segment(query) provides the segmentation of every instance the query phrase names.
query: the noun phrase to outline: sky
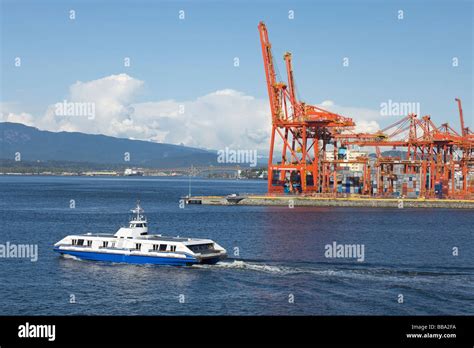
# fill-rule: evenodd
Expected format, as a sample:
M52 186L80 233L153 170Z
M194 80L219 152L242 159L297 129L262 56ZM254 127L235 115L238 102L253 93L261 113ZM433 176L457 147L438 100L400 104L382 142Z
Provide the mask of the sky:
M1 70L0 101L2 121L19 122L52 131L74 131L216 149L227 147L267 149L270 132L270 114L257 25L262 20L266 23L275 60L284 76L283 53L292 51L296 86L300 100L354 118L360 131L374 131L395 122L404 115L381 113L382 103L416 103L422 115L430 114L436 124L448 122L459 130L459 118L454 98L461 97L467 125L473 128L473 0L434 1L378 1L374 0L292 1L50 1L0 0L1 6ZM94 117L74 117L58 115L56 103L67 102L94 103ZM126 58L130 59L130 66L123 66ZM70 19L72 9L76 18Z

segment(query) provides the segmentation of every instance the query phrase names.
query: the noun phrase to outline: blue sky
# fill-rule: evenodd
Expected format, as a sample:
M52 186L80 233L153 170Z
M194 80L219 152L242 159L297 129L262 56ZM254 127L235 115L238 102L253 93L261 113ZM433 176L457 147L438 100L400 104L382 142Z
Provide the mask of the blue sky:
M284 73L282 56L285 51L292 51L296 83L300 97L313 105L328 99L348 108L379 110L381 102L389 100L421 102L422 114L431 114L436 123L449 122L458 128L457 108L453 98L461 96L468 124L474 129L472 113L473 85L473 1L466 1L230 1L19 1L1 0L1 103L17 103L15 112L26 112L38 118L51 105L68 97L70 86L77 81L90 81L113 75L124 73L144 83L134 98L134 103L172 99L178 102L192 100L219 90L231 89L262 100L267 98L257 25L261 19L267 24L275 58ZM22 68L14 67L14 57L22 57ZM67 17L70 9L76 10L76 18L73 22ZM131 57L131 67L123 67L123 57ZM342 57L350 57L350 67L342 67ZM459 57L459 67L452 68L452 57ZM397 119L378 120L382 127ZM177 12L185 10L185 20L179 20ZM396 12L404 10L404 20L398 20ZM233 66L234 56L241 60L238 69ZM287 19L289 9L295 12L294 20Z

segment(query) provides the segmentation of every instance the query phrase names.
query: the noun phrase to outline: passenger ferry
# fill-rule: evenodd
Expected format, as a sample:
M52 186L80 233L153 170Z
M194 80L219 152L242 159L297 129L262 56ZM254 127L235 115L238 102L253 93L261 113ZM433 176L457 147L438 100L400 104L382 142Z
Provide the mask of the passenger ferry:
M65 255L69 255L86 260L107 261L121 263L170 265L189 266L196 264L213 264L223 259L227 256L225 249L210 239L200 239L177 237L166 237L159 234L155 235L148 234L148 222L138 201L136 208L132 209L133 216L128 227L122 227L114 234L104 234L88 233L80 235L70 235L57 242L54 246L54 251Z

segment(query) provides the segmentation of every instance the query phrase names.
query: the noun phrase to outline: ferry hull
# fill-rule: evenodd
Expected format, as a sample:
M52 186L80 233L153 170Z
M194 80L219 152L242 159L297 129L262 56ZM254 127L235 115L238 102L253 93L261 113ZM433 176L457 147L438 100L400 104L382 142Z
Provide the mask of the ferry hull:
M190 266L194 264L200 263L197 259L190 257L179 259L181 258L163 257L148 256L134 255L130 255L114 253L104 253L80 251L67 250L56 248L53 250L61 254L71 255L84 260L101 261L113 262L118 263L141 264L173 265L178 266ZM218 258L212 263L215 263L220 260Z
M219 256L207 258L202 259L197 262L197 263L204 264L215 264L219 261L224 259L225 257L225 255L221 256Z

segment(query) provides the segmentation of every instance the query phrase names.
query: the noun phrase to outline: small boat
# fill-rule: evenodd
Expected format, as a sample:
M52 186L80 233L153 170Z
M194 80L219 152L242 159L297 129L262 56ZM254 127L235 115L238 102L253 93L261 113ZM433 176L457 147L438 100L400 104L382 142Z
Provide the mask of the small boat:
M54 245L54 251L64 255L69 255L86 260L105 261L121 263L146 264L189 266L196 264L214 264L227 257L225 249L210 239L200 239L177 237L168 237L157 234L148 234L148 222L138 201L136 208L132 209L133 216L130 221L128 227L122 227L114 234L91 233L72 235L67 236Z
M228 203L233 204L237 204L242 200L247 198L248 197L244 195L240 195L233 193L235 194L230 194L226 196L226 199Z

